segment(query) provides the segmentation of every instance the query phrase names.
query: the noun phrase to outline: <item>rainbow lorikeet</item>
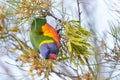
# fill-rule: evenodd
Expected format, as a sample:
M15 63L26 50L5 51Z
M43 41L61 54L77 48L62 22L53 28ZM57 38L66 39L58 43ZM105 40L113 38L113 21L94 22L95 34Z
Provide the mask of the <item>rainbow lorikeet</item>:
M46 18L44 17L36 17L32 20L31 24L30 39L34 49L39 53L40 57L44 58L45 59L49 59L56 60L56 58L57 52L60 46L60 39L58 34L57 31L46 22Z

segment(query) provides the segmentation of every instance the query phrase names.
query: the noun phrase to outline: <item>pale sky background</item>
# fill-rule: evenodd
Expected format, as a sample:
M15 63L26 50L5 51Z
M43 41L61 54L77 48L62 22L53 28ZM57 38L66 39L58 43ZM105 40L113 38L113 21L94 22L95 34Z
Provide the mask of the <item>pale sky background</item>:
M92 23L95 29L97 34L101 36L100 37L101 39L104 35L102 34L110 30L109 27L109 23L108 25L107 21L112 21L113 19L113 17L117 18L115 15L114 17L114 12L108 10L108 8L111 8L107 6L106 5L104 2L104 1L111 2L109 1L116 3L116 5L120 5L118 4L120 3L116 2L120 0L81 0L81 4L87 6L83 9L88 9L87 13L90 13L86 15L88 15L87 17L84 12L82 12L81 19L82 19L82 23L83 27L87 28L88 26L87 27L86 22L88 22ZM64 0L64 8L66 8L65 11L66 9L66 14L67 12L70 16L71 14L71 17L66 16L66 18L73 19L78 19L78 15L76 3L76 0ZM14 67L16 66L9 65L10 68L12 73L19 76L19 75L23 75L25 73L21 74L20 74L21 72ZM5 57L7 56L4 56L0 58L0 62L8 61L13 64L15 63L14 61L8 58ZM54 5L57 9L61 11L61 0L53 0L58 3L54 3ZM0 80L14 80L6 75L0 74ZM49 80L62 80L60 79L55 77L57 76L52 75L54 76L49 78L52 78ZM60 18L61 18L60 14L57 10L55 15ZM107 38L108 42L109 42L112 43L111 42L110 38L111 39L110 35L106 34L108 35ZM0 65L0 73L5 73L5 72ZM52 25L55 25L52 23L56 23L50 20L47 21ZM81 5L81 10L83 10L82 7ZM112 46L112 44L110 44L108 45ZM117 25L117 22L115 21L112 22L116 22ZM6 64L5 64L5 65L9 66ZM23 79L26 80L28 79ZM38 80L40 79L35 79Z

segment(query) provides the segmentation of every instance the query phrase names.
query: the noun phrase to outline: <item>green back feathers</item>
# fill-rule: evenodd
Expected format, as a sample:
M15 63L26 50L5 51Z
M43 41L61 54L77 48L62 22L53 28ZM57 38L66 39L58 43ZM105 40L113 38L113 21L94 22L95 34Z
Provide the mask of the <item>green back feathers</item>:
M41 32L42 26L46 24L46 19L43 17L37 17L33 18L33 19L31 23L31 31L37 33L37 34L41 34Z
M53 40L53 38L46 36L44 36L41 30L42 30L42 25L43 27L46 23L46 19L43 17L36 17L32 20L31 25L30 38L32 44L34 48L38 53L39 51L39 47L41 46L39 46L43 41L48 40Z

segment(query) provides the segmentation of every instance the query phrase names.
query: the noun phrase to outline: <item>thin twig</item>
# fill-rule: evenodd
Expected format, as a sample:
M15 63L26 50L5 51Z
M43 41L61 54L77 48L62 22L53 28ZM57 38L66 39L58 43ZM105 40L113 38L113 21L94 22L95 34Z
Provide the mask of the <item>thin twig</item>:
M95 75L91 67L90 66L90 65L87 58L85 56L85 61L86 61L89 69L93 76L94 78L95 76Z
M49 12L47 12L47 15L52 17L60 22L62 22L61 19L59 19L53 15Z
M79 23L81 26L81 22L79 21L81 21L81 17L80 6L79 0L77 0L77 3L78 11Z

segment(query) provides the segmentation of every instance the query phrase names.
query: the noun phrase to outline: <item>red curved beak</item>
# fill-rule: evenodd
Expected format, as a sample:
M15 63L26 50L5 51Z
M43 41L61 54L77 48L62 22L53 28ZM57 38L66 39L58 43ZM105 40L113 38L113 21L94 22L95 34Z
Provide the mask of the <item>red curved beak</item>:
M50 54L49 57L51 60L56 60L56 58L57 58L55 54Z

